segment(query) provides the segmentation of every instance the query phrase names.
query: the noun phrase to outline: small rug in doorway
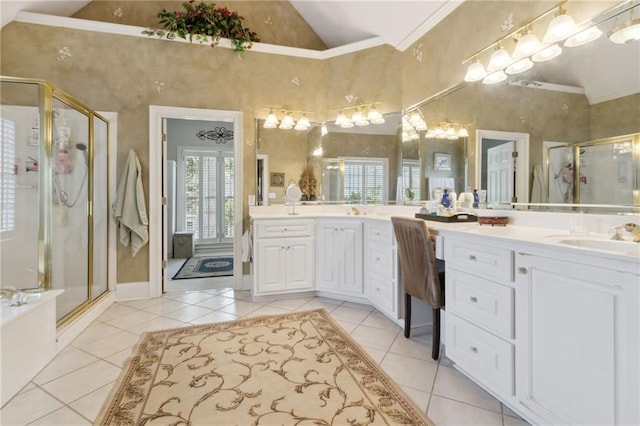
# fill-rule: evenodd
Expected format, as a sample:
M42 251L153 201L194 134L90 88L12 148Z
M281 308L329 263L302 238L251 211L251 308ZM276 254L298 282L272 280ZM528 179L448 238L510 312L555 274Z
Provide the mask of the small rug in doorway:
M190 326L144 333L139 341L94 424L103 425L292 425L432 425L429 420L351 337L331 317L323 308L309 311L255 317L226 322Z
M233 276L233 257L227 256L219 256L217 257L192 257L188 258L177 273L173 277L174 280L212 277L229 276Z

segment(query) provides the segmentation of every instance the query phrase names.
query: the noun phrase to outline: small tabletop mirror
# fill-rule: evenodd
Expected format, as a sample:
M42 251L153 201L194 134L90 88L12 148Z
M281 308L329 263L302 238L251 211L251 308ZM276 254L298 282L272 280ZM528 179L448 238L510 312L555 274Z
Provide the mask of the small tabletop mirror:
M300 200L302 196L302 192L300 188L296 184L292 182L286 187L284 191L284 195L287 200L291 202L292 206L292 211L289 215L296 215L295 210L295 203Z

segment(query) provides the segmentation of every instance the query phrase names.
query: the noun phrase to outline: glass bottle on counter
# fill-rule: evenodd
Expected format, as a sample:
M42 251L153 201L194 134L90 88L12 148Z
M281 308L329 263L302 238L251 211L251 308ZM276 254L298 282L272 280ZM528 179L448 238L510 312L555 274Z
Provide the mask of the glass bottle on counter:
M441 203L445 208L449 208L451 205L450 196L448 190L449 189L444 189L442 194Z

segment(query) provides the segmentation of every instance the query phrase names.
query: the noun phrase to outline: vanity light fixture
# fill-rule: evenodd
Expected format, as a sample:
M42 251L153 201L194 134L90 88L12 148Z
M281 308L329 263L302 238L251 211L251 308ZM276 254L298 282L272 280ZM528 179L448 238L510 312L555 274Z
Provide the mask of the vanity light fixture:
M458 133L458 137L462 138L466 138L469 137L469 133L466 127L462 126L459 130Z
M279 125L278 129L288 130L293 128L295 124L294 120L288 112L285 112L285 114Z
M467 129L468 124L463 124L454 122L444 121L442 122L436 123L426 132L425 137L427 139L441 139L456 140L460 138L465 138L469 137L469 133Z
M549 24L548 29L543 39L544 43L555 43L565 39L577 30L577 25L571 16L566 13L566 9L564 7L560 6L557 11L555 16Z
M481 81L485 84L494 84L499 83L507 79L507 76L504 71L500 70L499 70L495 72L491 74L490 74Z
M512 62L512 58L506 49L499 43L497 43L495 49L490 58L489 63L486 70L490 73L502 69Z
M343 128L350 128L354 126L366 126L370 124L381 124L385 122L383 115L375 108L375 105L382 102L376 102L369 104L363 104L347 106L334 110L339 111L334 124ZM351 109L355 109L350 119L345 115L344 110L348 110ZM368 111L365 115L365 113L368 107Z
M385 120L381 113L375 108L375 105L372 105L367 115L367 119L370 123L375 124L381 124L385 122Z
M369 121L366 118L362 112L362 108L357 108L354 112L352 116L351 121L357 126L365 126L369 125Z
M541 48L541 44L536 35L531 32L531 28L528 26L526 34L521 36L516 45L513 55L513 59L521 59L529 56Z
M511 75L518 74L524 72L528 70L533 66L533 62L528 58L524 58L516 62L511 65L505 70L507 74Z
M265 121L263 127L265 128L272 129L277 127L279 123L279 121L273 110L270 110L270 112Z
M631 8L630 13L630 20L617 27L613 28L608 34L609 39L613 42L619 44L625 44L640 40L640 19L638 18L634 19L633 13L635 8Z
M304 114L298 121L294 128L296 130L303 131L308 130L311 126L309 119Z
M448 127L446 131L446 138L450 140L453 140L458 139L458 134L453 127Z
M576 47L581 46L595 40L599 38L603 33L597 26L593 26L574 35L570 37L565 41L564 46L569 47Z
M531 59L534 62L542 62L550 60L558 56L562 53L562 48L558 44L554 44L541 50L532 56Z
M474 82L479 81L483 79L487 76L487 72L485 69L483 64L479 61L477 57L475 57L474 62L471 63L468 68L464 80L467 82Z

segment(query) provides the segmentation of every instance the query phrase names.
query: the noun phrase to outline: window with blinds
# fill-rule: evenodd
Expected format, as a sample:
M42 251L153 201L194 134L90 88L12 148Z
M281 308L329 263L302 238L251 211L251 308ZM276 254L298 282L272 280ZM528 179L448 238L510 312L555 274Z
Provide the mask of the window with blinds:
M388 164L388 159L364 158L344 158L344 181L343 185L344 195L344 200L348 202L361 203L378 203L387 200Z
M193 233L194 240L199 243L211 243L222 242L234 237L233 229L234 217L234 160L232 152L209 151L203 150L194 151L190 150L182 150L182 156L183 190L185 195L184 212L184 230Z
M3 118L0 122L1 123L0 142L1 157L0 198L0 231L11 231L15 229L16 189L16 181L15 168L16 164L15 143L15 122Z
M404 160L402 164L403 189L404 199L408 201L407 192L407 187L412 191L414 195L414 199L420 199L420 180L421 176L420 172L419 161L417 160Z

